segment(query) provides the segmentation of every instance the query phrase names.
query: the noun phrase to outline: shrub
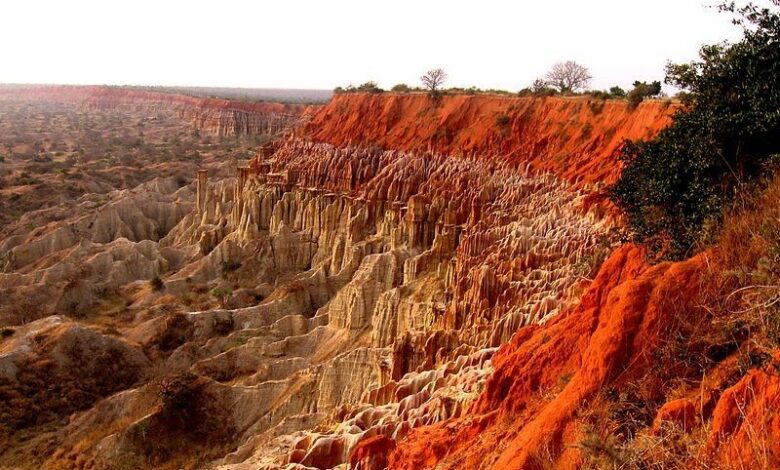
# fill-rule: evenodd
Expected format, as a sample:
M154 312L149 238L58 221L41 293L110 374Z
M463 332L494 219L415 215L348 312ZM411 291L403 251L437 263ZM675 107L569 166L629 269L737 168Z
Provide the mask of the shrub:
M510 117L508 115L504 114L499 114L501 115L496 116L496 126L503 130L505 130L509 125L511 121Z
M521 97L525 97L533 95L533 93L534 93L532 89L528 87L522 89L516 94Z
M229 298L232 294L232 290L228 287L216 287L211 291L211 295L217 299L223 307L226 305Z
M160 277L156 276L150 280L149 283L150 287L155 291L159 291L163 289L164 288L164 284Z
M158 393L162 403L161 414L165 419L183 424L194 419L194 415L198 391L197 378L194 374L188 373L187 374L172 376L163 378L160 382L160 389Z
M559 92L554 88L548 86L546 81L542 79L536 79L532 84L531 89L534 95L543 97L548 96L554 96Z
M602 100L606 100L612 98L612 96L609 92L605 91L595 90L596 91L591 91L589 92L591 96L597 99Z
M411 87L405 84L401 83L402 84L397 84L392 87L391 90L393 92L402 93L406 93L412 91Z
M661 85L660 81L655 81L649 84L645 82L634 81L634 88L629 92L627 96L630 108L634 109L647 97L658 96L661 92Z
M242 265L240 261L234 260L226 260L221 262L220 267L222 277L228 277L230 273L237 271Z
M362 84L354 90L360 92L375 93L382 93L385 91L379 87L376 82L370 81Z
M750 190L750 181L755 181L775 159L773 155L780 153L780 67L780 14L772 9L749 6L737 11L744 25L743 38L735 44L718 44L702 48L699 61L688 64L667 66L666 82L684 89L690 93L690 105L676 114L671 125L650 141L625 143L618 155L626 165L620 178L611 190L612 198L625 213L636 238L671 258L680 257L690 252L708 220L714 220L716 226L722 210L740 191ZM735 11L734 6L722 6L720 10Z
M620 87L618 86L614 86L609 89L609 93L614 97L625 97L626 95L626 91Z

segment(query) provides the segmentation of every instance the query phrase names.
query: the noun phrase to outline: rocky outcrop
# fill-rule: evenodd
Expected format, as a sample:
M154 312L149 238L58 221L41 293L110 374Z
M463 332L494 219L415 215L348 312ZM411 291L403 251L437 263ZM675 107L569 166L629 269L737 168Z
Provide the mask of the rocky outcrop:
M675 313L666 300L670 293L684 291L695 296L700 269L706 261L703 256L681 264L662 264L652 268L645 267L642 253L633 246L624 246L617 250L604 265L580 305L544 325L521 328L511 341L498 352L492 361L496 371L486 382L485 390L469 412L469 418L440 424L436 429L423 428L413 431L411 436L402 441L391 459L390 468L534 468L543 460L553 466L578 466L580 454L569 440L574 432L577 408L603 387L617 380L628 380L632 372L643 371L650 359L649 349L657 342L666 318ZM571 377L562 389L558 388L561 376ZM539 395L547 398L533 401Z
M27 234L19 234L6 238L0 247L4 272L0 273L0 313L16 316L23 314L22 320L28 321L44 314L57 312L74 314L89 308L96 302L99 293L113 292L126 284L139 280L147 281L161 275L176 267L188 256L186 252L171 248L160 248L157 243L192 209L192 191L159 181L156 185L142 185L131 190L114 191L98 199L86 198L68 211L71 217L38 228Z
M579 468L586 465L611 464L672 466L698 465L710 468L730 468L741 464L773 469L780 461L776 444L780 431L776 414L768 411L780 401L780 389L776 370L777 358L768 357L765 365L751 370L734 384L729 358L716 366L705 381L699 369L687 373L685 361L698 354L713 354L685 349L679 362L662 363L683 334L680 325L713 321L699 304L700 293L710 287L713 258L705 252L683 262L648 265L640 249L627 244L614 251L579 304L542 325L524 327L493 356L494 370L479 397L462 417L418 429L385 447L393 449L386 466L391 469L450 468ZM593 427L600 426L633 426L631 439L641 444L635 449L598 438L603 433L619 432ZM691 397L664 402L670 387L684 381L692 383ZM692 451L670 450L670 445L696 446L696 437L688 435L707 421L712 426L698 429L707 437ZM354 459L366 461L368 450L357 449ZM618 421L592 421L601 412ZM656 416L640 417L657 409ZM697 337L688 343L696 347ZM594 460L603 451L602 460Z
M776 411L780 405L780 377L777 372L780 359L776 356L765 370L755 369L749 372L737 383L728 389L721 395L713 412L712 423L708 444L709 450L725 466L737 466L749 463L764 468L771 468L780 464L780 417Z

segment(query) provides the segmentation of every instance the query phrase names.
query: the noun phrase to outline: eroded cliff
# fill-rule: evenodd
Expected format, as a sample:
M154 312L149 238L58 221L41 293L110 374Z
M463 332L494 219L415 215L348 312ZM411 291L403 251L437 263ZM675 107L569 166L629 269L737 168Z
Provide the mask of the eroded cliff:
M535 468L536 464L579 465L585 457L568 445L581 440L580 407L609 386L618 387L652 364L653 346L669 337L664 325L694 297L674 298L676 290L695 292L707 259L704 255L678 265L646 266L640 248L623 245L598 269L618 240L610 230L617 221L592 198L620 171L611 155L624 138L647 138L666 125L675 106L651 100L632 110L623 102L575 98L505 98L478 96L374 95L344 95L312 113L311 122L239 165L233 178L217 179L203 169L192 187L105 204L88 217L72 220L69 228L53 225L10 246L2 284L30 290L69 265L88 264L95 282L121 290L132 299L121 334L167 375L162 381L140 379L131 389L108 397L69 421L53 438L56 451L45 456L46 466L108 468L118 459L163 468L191 467L203 462L224 469L277 468ZM192 298L209 290L222 306L194 309ZM183 415L171 409L183 387L191 404ZM720 428L734 432L725 403ZM772 379L755 376L754 386L773 387ZM160 276L156 288L140 280ZM745 383L730 396L744 396Z
M667 125L678 106L670 101L645 101L633 110L626 101L580 97L522 98L469 95L445 96L435 99L423 94L345 94L335 96L330 103L317 111L304 131L312 140L342 146L350 144L419 152L432 152L447 155L461 155L491 161L495 166L528 165L537 172L550 172L568 180L607 184L612 182L620 172L620 164L612 157L615 151L625 140L648 139Z

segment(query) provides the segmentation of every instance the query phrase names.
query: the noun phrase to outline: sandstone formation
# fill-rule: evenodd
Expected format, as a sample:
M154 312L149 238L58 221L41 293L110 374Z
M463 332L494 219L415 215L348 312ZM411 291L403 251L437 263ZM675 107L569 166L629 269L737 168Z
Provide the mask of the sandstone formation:
M623 139L650 137L667 123L675 105L649 101L632 110L623 102L586 99L453 96L434 101L422 94L384 95L341 95L322 108L309 110L311 121L269 145L225 179L201 168L190 187L174 188L162 182L110 195L98 204L85 198L80 215L2 240L3 266L0 289L18 296L46 296L48 309L59 313L73 302L111 290L122 294L121 342L96 329L82 329L92 350L112 349L131 368L131 377L97 397L49 435L52 448L37 461L46 468L111 468L115 465L191 468L200 465L237 470L261 468L577 468L587 461L577 446L589 418L580 414L583 404L597 402L604 390L624 387L643 376L681 311L693 317L709 259L707 252L682 263L649 266L641 248L624 244L602 262L617 244L615 213L600 202L602 186L620 173L612 154ZM713 381L707 408L686 396L664 405L648 424L658 436L673 422L692 430L701 415L714 416L708 448L730 462L757 457L745 448L754 419L778 403L777 375L757 370L737 382ZM276 132L275 125L245 113L288 113L291 109L253 108L110 89L98 89L81 98L96 106L176 106L184 117L213 133ZM75 325L65 317L50 317L15 329L0 345L0 372L12 378L41 325ZM660 401L669 377L659 375L656 394L647 400ZM67 343L62 335L52 335L51 349ZM182 392L190 408L175 411ZM777 421L766 421L769 435L777 429ZM300 122L279 121L280 130ZM688 370L670 371L679 380Z
M168 292L214 278L220 266L238 259L259 284L278 286L260 305L221 312L210 311L189 315L198 325L214 317L229 327L226 338L195 329L193 340L176 349L169 358L170 367L193 369L244 394L259 393L270 407L252 411L250 421L238 427L238 449L223 459L225 468L296 465L323 468L344 465L362 440L400 439L415 427L459 416L474 399L492 370L490 360L497 346L508 340L520 326L544 321L574 299L593 268L589 265L606 242L611 219L591 210L587 190L575 189L554 175L534 172L527 165L502 163L465 155L443 155L360 147L339 147L292 137L254 158L232 182L212 184L204 171L198 177L196 209L161 241L161 246L195 246L203 257L165 279Z
M124 191L114 191L101 198L86 198L72 209L75 216L41 227L29 233L9 236L2 242L2 272L0 276L0 309L14 310L17 305L34 305L38 315L50 312L72 312L89 307L95 300L95 293L114 290L134 281L151 279L176 267L186 254L174 249L160 249L155 242L168 233L191 208L192 193L186 187L179 189L171 180Z

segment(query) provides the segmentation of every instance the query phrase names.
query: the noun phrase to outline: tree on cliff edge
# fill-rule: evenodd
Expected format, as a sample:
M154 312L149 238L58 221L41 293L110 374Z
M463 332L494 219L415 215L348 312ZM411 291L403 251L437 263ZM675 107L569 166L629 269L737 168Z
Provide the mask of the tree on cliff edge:
M651 140L625 143L618 156L627 165L611 191L613 199L626 215L635 237L671 259L688 256L708 233L719 228L721 213L742 192L750 194L763 176L780 168L780 25L780 0L771 0L773 8L760 7L750 4L739 8L730 2L721 5L720 10L737 16L734 22L743 27L743 39L734 43L720 43L702 47L699 60L688 63L667 65L666 83L688 92L687 106L676 113L672 124Z
M441 86L443 85L447 78L447 74L442 68L434 69L430 70L420 78L425 88L429 90L432 95L436 95L440 90Z
M573 61L568 61L555 64L545 75L545 81L547 85L556 88L562 93L574 91L587 87L592 77L590 74L589 69Z

